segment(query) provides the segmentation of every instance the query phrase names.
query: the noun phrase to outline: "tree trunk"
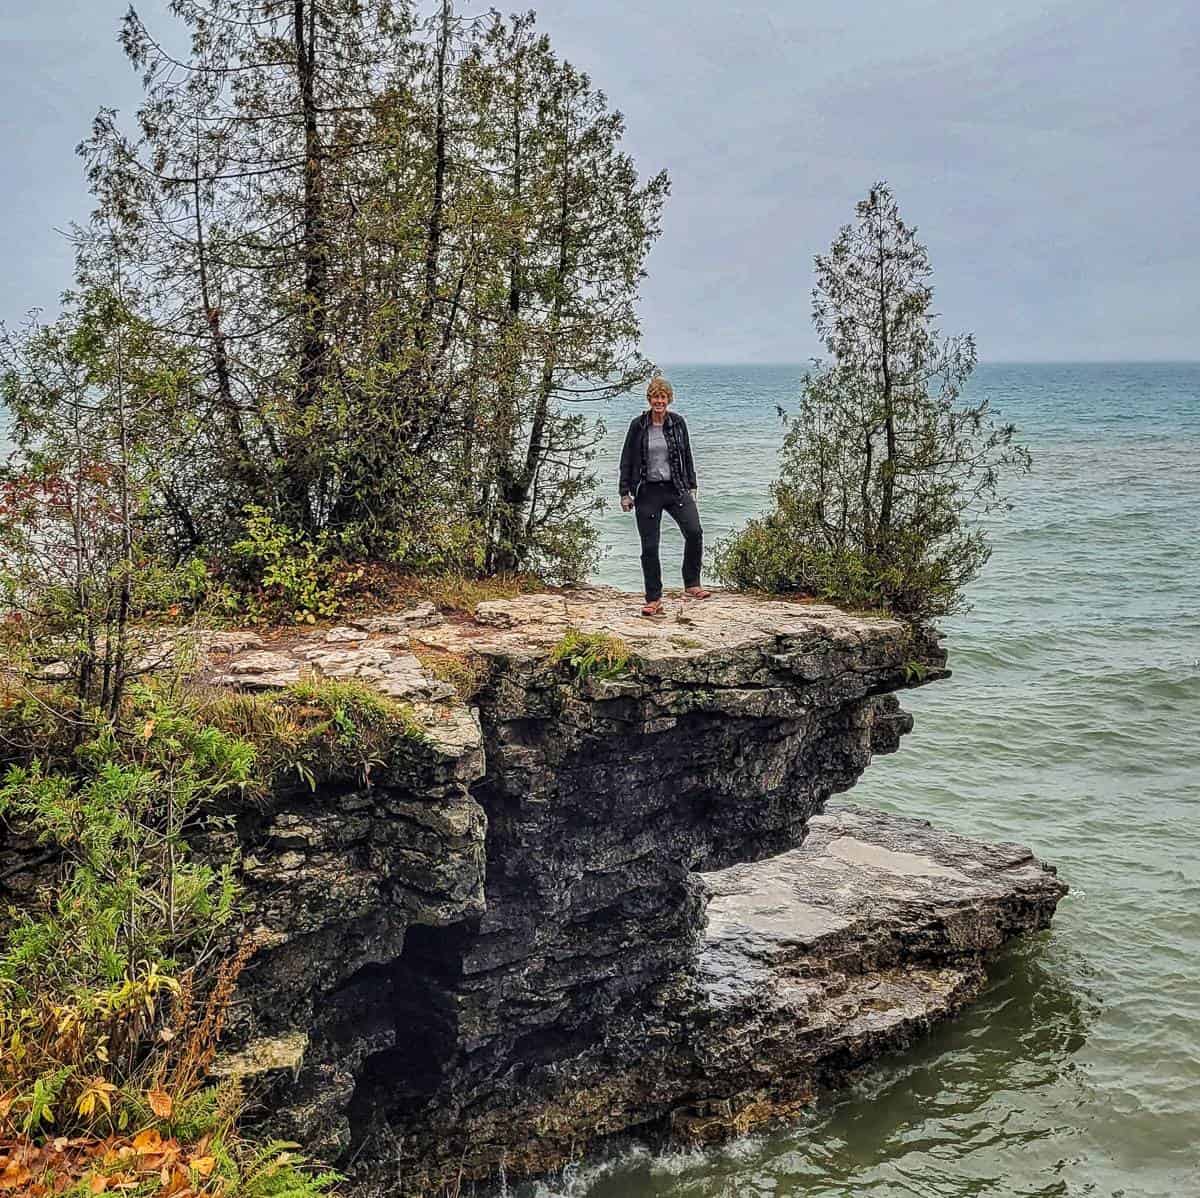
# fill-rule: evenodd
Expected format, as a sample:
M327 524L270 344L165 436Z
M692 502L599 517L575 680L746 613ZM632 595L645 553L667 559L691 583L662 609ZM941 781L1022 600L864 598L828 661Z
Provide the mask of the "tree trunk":
M193 192L198 276L202 309L211 336L214 371L220 408L228 423L238 456L236 466L237 475L253 492L257 490L258 474L241 419L241 414L233 397L231 375L226 341L219 306L213 302L209 280L207 255L201 211L199 157L194 160Z
M118 589L115 621L109 626L105 651L104 693L101 698L101 705L113 719L118 713L126 681L126 654L131 601L133 560L132 514L129 475L130 464L129 415L126 401L123 323L125 318L124 300L118 259L117 292L121 307L116 339L116 385L119 465L118 476L121 528L121 574Z
M324 208L324 153L319 130L315 87L316 73L316 20L312 0L294 0L294 46L304 135L302 268L304 276L301 312L303 323L300 352L298 405L302 413L318 401L327 367L326 323L328 296L328 245ZM312 529L311 487L315 480L311 451L305 448L304 439L294 440L289 472L292 505L304 527Z
M516 389L521 358L516 342L515 332L523 300L523 265L521 232L517 229L512 236L509 253L509 288L508 303L500 335L505 355L497 393L498 417L494 431L494 468L487 472L495 481L493 492L495 498L488 515L486 570L490 573L510 571L520 568L514 540L514 521L510 507L510 497L515 483L512 456L516 449ZM521 109L523 98L521 69L519 58L515 68L512 110L512 140L513 154L512 209L518 212L523 200L523 171Z
M889 553L895 482L895 462L897 454L897 443L894 404L894 385L891 370L890 354L891 350L883 224L880 219L877 229L878 285L881 359L886 450L886 458L881 470L881 497L878 546L884 556Z
M569 217L570 142L569 117L565 112L562 145L562 173L560 178L558 224L556 231L559 250L554 279L554 296L549 321L549 333L523 469L512 494L512 507L516 514L528 502L530 492L546 449L544 441L555 372L557 364L558 338L562 314L564 290L569 270L570 256ZM533 512L531 508L522 540L527 540L532 530Z
M436 53L434 164L433 194L427 227L423 297L417 333L418 345L423 349L428 339L428 329L435 307L442 233L447 152L445 78L448 53L452 10L450 0L442 0L439 35Z

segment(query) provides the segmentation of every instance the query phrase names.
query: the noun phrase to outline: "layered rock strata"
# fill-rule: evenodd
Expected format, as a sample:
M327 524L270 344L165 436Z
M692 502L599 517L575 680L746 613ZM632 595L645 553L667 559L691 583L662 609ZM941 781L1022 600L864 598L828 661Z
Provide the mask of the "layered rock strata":
M410 705L422 729L376 771L370 788L350 784L276 795L266 810L240 811L211 851L239 850L258 951L241 982L224 1070L246 1076L270 1128L343 1165L361 1186L402 1194L453 1192L463 1181L549 1170L605 1135L634 1131L697 1140L728 1133L792 1109L818 1085L950 1012L978 987L983 954L1009 936L1046 925L1063 887L1022 849L981 846L903 820L847 810L820 817L828 797L853 785L874 754L892 751L912 725L893 693L946 676L944 653L893 620L848 615L830 607L720 594L703 604L671 599L665 621L641 619L633 596L593 589L481 603L471 619L424 606L262 644L252 633L213 637L206 669L222 685L270 690L310 674L359 679ZM566 636L619 638L617 667L598 672ZM467 661L480 689L464 703L435 664Z

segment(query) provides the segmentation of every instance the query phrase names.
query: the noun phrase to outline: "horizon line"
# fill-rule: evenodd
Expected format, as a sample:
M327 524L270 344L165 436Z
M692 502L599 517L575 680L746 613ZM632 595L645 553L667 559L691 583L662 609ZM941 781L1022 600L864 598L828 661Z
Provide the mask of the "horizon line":
M1021 359L1012 358L980 359L976 366L1098 366L1102 365L1123 366L1175 365L1200 366L1200 357L1194 358L1101 358ZM665 360L661 363L664 367L729 366L743 367L748 366L808 367L814 364L812 359L793 360L781 359L705 360L701 359L687 360Z

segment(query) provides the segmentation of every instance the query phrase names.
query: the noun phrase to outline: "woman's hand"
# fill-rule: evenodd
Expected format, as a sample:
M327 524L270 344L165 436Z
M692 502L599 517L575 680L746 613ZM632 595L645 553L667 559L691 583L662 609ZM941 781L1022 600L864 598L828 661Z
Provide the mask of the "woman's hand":
M621 507L623 512L628 513L634 508L634 499L632 495L625 495L621 497Z

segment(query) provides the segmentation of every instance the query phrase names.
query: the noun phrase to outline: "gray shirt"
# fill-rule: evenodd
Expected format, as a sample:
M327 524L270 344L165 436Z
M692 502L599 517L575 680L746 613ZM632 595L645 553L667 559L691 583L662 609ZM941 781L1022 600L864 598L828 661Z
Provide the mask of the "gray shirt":
M647 480L653 482L669 482L671 478L667 443L662 425L656 425L651 421L649 429L647 448Z

